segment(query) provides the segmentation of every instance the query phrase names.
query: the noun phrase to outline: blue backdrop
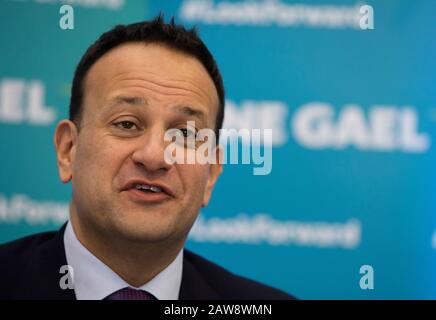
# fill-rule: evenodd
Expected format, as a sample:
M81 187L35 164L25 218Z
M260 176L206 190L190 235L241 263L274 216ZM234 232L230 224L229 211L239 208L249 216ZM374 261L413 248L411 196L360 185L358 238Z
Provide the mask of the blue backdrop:
M436 181L434 140L436 131L436 42L434 38L436 26L436 2L396 0L358 2L349 0L337 1L217 1L126 1L122 0L90 1L5 1L0 2L0 243L45 230L56 229L67 219L71 185L62 185L58 178L52 137L57 121L67 116L71 81L74 69L84 51L102 32L119 23L128 23L150 18L162 11L168 17L174 15L179 23L198 26L202 37L216 58L223 75L227 93L225 127L230 128L272 128L272 172L267 175L253 175L253 165L226 165L210 205L203 210L191 233L188 247L236 272L280 288L304 299L321 299L436 298L436 205L434 199ZM74 30L63 30L60 26L60 7L67 2L74 8ZM362 265L371 265L374 273L374 289L365 290L360 287ZM365 3L373 7L375 29L363 29L370 22L360 9Z

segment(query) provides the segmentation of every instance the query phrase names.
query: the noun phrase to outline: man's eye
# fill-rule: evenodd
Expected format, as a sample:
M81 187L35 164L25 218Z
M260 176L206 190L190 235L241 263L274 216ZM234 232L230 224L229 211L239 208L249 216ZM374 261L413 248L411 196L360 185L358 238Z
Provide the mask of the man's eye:
M190 137L194 137L195 139L196 134L195 130L194 130L187 128L182 128L180 129L179 129L184 137L186 138Z
M123 129L127 129L128 130L134 128L132 127L136 127L136 124L130 121L121 121L113 124L119 128Z

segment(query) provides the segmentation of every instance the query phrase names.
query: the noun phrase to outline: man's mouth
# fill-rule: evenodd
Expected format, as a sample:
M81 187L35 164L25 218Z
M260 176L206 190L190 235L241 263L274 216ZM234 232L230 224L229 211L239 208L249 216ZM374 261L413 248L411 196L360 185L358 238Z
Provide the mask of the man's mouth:
M123 189L130 198L135 201L146 202L160 202L164 200L168 200L175 197L173 192L171 188L163 183L159 182L154 183L150 181L143 179L131 179L125 186Z
M165 192L160 188L158 187L153 185L141 184L136 184L132 187L143 192L148 193L160 193Z

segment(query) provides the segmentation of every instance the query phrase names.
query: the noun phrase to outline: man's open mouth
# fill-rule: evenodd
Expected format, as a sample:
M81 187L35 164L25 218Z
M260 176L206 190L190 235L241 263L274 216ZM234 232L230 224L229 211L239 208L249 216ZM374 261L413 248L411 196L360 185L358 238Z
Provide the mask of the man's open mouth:
M145 193L164 193L166 192L162 189L156 186L144 184L136 184L132 187L134 188L141 191Z

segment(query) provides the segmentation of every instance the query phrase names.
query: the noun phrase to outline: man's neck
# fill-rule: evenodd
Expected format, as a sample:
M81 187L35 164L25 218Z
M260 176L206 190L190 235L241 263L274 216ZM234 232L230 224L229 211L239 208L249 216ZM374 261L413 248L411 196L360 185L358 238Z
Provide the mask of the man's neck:
M111 236L106 233L96 229L87 224L79 222L76 216L73 213L70 220L75 234L80 243L97 258L105 264L116 273L125 281L133 287L140 287L152 279L172 262L183 247L184 241L178 246L170 245L166 242L158 243L145 243L141 241L133 241Z

